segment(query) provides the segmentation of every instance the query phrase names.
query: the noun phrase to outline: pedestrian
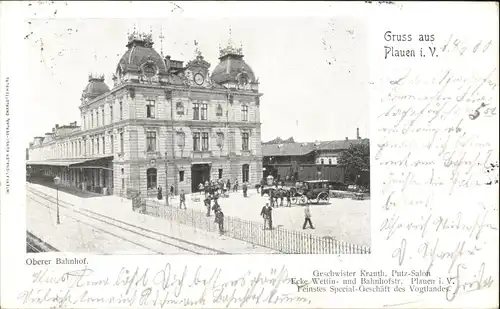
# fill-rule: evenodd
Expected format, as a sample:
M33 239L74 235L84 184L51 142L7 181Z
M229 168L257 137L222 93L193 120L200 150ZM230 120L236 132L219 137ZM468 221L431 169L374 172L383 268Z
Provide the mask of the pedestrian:
M221 209L219 208L216 213L215 216L216 223L217 223L219 227L219 231L221 235L224 233L224 215Z
M231 189L231 184L230 179L227 179L227 185L226 186L228 194Z
M266 184L265 180L263 177L260 182L260 192L262 197L264 194L264 190L263 192L264 187Z
M182 205L184 205L184 209L187 209L186 204L186 198L184 190L182 189L180 193L180 207L182 210Z
M207 212L206 216L209 217L210 217L211 204L211 200L209 196L207 195L204 200L205 207L207 208Z
M174 185L171 185L170 188L170 197L173 198L174 196Z
M198 189L201 193L202 192L204 191L204 187L203 183L200 183L198 187Z
M274 198L273 194L274 196L274 191L272 190L270 190L269 193L270 204L272 208L274 205Z
M160 186L158 187L158 191L157 196L158 200L162 200L162 187Z
M286 194L287 207L291 207L291 197L292 193L289 189Z
M267 222L271 231L273 229L272 224L272 208L273 207L269 206L269 203L265 203L267 204L262 208L261 213L262 218L263 216L264 222L264 229L266 229L266 228Z
M237 178L235 181L235 192L238 192L238 188L239 184Z
M308 222L311 229L316 229L313 226L311 219L311 212L309 207L310 206L306 204L304 207L304 213L305 219L303 225L303 229L306 229L306 227L307 224Z
M213 204L212 209L214 212L215 213L222 208L220 206L218 203L218 199L216 198L214 198L214 206Z
M243 182L242 187L243 191L243 195L246 199L247 195L248 186L246 182Z

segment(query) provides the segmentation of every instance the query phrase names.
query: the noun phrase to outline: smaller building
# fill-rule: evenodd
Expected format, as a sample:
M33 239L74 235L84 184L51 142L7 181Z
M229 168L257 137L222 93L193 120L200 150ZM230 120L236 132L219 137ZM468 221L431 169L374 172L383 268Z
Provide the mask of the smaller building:
M356 178L362 178L361 182L365 183L369 181L369 174L366 170L353 178L350 174L351 172L346 167L339 164L338 160L343 151L347 150L353 144L369 144L369 139L361 138L358 129L356 139L350 139L346 136L345 140L306 142L304 143L296 142L291 138L284 140L279 138L262 144L264 177L271 175L276 178L284 180L288 179L301 180L327 179L333 182L344 183L355 182Z

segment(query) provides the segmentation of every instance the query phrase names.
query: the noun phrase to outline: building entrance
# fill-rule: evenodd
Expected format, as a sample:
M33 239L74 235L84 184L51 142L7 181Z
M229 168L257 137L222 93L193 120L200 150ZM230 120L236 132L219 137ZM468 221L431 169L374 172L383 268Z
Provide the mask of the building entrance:
M191 167L191 174L192 192L197 192L199 191L198 187L200 183L206 184L205 183L205 181L210 181L210 169L211 169L209 164L193 164Z

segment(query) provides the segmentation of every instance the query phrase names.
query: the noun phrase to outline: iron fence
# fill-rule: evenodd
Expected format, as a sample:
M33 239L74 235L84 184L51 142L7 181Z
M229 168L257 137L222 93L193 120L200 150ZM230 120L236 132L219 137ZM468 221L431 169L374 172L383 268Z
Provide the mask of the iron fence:
M276 250L282 253L293 254L371 254L371 247L358 245L336 240L330 237L321 237L310 234L278 227L271 230L264 230L264 224L229 216L224 216L224 234L229 237ZM219 233L219 227L215 220L214 216L208 217L205 211L190 209L182 209L162 204L154 200L143 200L141 212L150 215L171 220L198 229L210 232Z

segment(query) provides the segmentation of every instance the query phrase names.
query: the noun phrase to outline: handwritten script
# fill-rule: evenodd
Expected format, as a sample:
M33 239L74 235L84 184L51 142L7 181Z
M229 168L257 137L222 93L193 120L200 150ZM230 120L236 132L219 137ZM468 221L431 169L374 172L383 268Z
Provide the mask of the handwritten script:
M246 305L265 304L294 304L299 305L310 304L310 300L303 296L295 293L296 289L292 286L285 265L280 269L271 269L269 273L259 272L255 273L245 270L241 273L228 279L222 268L216 268L210 269L202 267L180 269L168 263L162 269L140 268L128 269L123 266L116 275L109 277L101 272L96 272L87 267L67 272L58 272L54 269L45 268L34 271L32 275L32 287L18 295L18 299L25 305L34 304L51 304L56 307L63 308L69 308L79 305L105 304L114 307L118 305L148 307L176 307L214 305L221 307L242 307Z
M485 174L490 165L498 160L498 140L492 138L498 113L498 103L495 95L498 91L498 70L493 61L484 61L493 58L491 44L479 44L492 41L484 39L468 44L453 34L443 42L439 50L442 58L453 58L457 61L437 61L406 67L399 65L389 70L392 74L386 82L387 92L377 115L378 137L375 153L375 165L383 180L382 202L379 206L383 214L379 229L385 240L394 247L392 256L400 267L419 265L431 272L448 278L448 288L445 297L448 301L454 301L461 295L491 287L494 282L494 268L489 266L487 257L491 252L492 243L498 243L498 211L497 192L498 188L485 181Z

